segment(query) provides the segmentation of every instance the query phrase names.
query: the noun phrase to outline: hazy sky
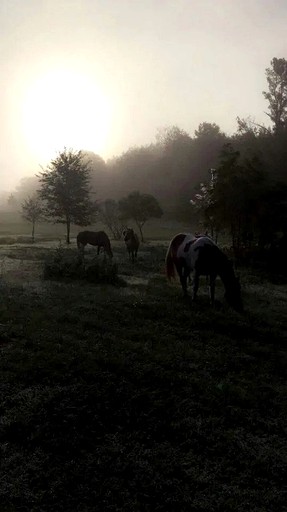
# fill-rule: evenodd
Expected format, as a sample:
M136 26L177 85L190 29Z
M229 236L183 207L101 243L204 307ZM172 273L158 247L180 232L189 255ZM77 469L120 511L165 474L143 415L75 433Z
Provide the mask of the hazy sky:
M45 165L63 146L93 150L106 159L122 152L132 146L153 142L158 128L175 124L192 135L200 122L217 122L223 131L230 133L236 130L236 116L245 117L250 116L268 124L268 118L264 115L267 105L261 92L266 88L265 70L273 57L287 57L287 0L0 0L0 74L1 78L0 99L1 116L0 135L0 173L2 190L14 187L22 176L32 175L39 171L39 164Z

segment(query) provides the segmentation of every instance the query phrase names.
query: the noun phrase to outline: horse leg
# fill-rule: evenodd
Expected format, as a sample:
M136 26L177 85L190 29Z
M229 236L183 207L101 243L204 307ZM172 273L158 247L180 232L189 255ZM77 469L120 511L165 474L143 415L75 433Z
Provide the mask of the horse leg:
M180 280L184 296L185 297L187 297L188 293L187 292L187 275L183 272L180 276Z
M99 255L100 251L100 245L98 245L97 250L97 255Z
M180 280L182 287L185 298L188 294L187 289L187 282L189 278L190 280L190 273L189 271L184 264L182 266L178 268L178 273L180 277Z
M79 243L78 245L78 249L81 256L82 257L84 257L84 251L85 245L83 243Z
M212 275L210 275L210 284L209 288L210 296L210 303L213 307L214 306L215 290L215 284L216 276Z
M192 300L195 301L199 285L199 275L195 269L193 281L193 285Z

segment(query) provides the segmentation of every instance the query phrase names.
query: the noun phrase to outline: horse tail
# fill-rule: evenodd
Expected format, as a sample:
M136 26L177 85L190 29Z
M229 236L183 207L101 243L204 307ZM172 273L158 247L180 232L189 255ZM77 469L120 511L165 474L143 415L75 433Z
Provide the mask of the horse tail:
M169 280L176 277L175 267L177 269L178 262L177 253L178 250L181 244L188 239L189 241L190 237L191 236L193 240L194 239L193 235L188 235L184 233L179 233L171 240L166 256L165 262L166 264L166 274Z
M172 242L171 242L168 249L165 260L166 266L166 274L168 279L170 280L173 278L175 278L175 269L174 262L173 251Z

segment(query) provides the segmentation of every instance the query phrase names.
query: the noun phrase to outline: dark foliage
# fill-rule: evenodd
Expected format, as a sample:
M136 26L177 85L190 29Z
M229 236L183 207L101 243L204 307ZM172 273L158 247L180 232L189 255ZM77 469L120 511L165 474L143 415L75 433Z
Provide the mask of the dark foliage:
M77 251L65 249L60 247L55 254L47 258L44 264L44 279L74 279L78 280L80 279L97 284L101 283L112 284L118 286L124 286L127 284L118 275L118 268L117 264L106 257L96 257L92 259L85 260L82 254Z

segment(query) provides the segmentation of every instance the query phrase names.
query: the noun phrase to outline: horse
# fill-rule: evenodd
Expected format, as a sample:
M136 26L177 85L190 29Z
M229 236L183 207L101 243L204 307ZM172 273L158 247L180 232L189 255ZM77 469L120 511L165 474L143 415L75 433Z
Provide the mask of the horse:
M129 255L129 259L131 259L133 263L135 259L136 257L137 259L137 254L140 243L139 244L139 239L136 233L135 234L132 228L126 228L123 232L124 241L125 241L127 249Z
M214 306L215 286L216 277L219 276L223 283L225 290L225 297L230 306L239 312L243 312L240 284L238 278L235 276L232 263L209 236L195 236L191 234L180 233L173 238L170 242L165 261L166 265L166 272L168 279L175 278L175 268L179 276L183 292L185 297L187 296L187 280L190 276L190 272L194 272L192 299L195 301L199 285L199 279L200 275L206 275L209 279L210 302Z
M78 249L84 250L84 247L88 244L98 247L97 252L98 256L102 246L105 253L111 258L113 257L113 253L112 253L110 241L108 235L103 231L96 232L90 231L80 231L77 236L77 245Z

